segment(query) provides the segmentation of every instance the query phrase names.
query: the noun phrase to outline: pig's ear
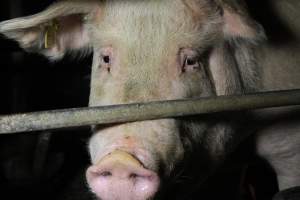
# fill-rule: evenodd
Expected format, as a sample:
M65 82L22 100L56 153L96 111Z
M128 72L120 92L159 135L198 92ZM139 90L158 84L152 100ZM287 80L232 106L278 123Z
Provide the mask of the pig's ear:
M256 60L256 51L259 46L265 39L265 34L261 25L260 25L249 16L246 6L242 0L216 0L217 4L221 11L223 37L223 43L216 49L212 59L212 70L219 73L224 73L215 78L217 93L224 95L224 94L250 92L254 90L258 87L260 81L258 75L260 70ZM229 77L225 80L220 77ZM224 68L220 69L222 65Z
M93 12L97 12L99 6L97 2L89 0L83 1L76 0L74 1L62 1L54 4L47 9L37 14L31 16L9 20L0 23L0 33L11 39L16 40L22 48L29 52L35 52L40 53L54 60L60 58L69 50L80 50L89 48L89 37L86 26L86 20Z
M225 35L228 39L241 38L247 39L252 41L253 42L260 41L265 38L265 36L263 28L249 15L247 6L244 2L243 0L218 0L219 4L218 4L222 11L223 21L224 25L223 30Z

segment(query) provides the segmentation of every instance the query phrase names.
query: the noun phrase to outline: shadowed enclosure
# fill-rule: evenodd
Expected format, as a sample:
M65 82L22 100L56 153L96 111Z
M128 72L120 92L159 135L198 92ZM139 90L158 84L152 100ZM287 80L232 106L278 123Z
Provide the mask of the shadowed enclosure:
M222 118L229 119L237 113L237 121L248 120L243 127L236 131L263 127L277 120L275 117L270 120L253 119L251 112L241 115L237 112L266 107L300 105L300 94L299 90L250 94L246 96L240 95L234 95L217 97L166 101L152 101L148 103L136 101L123 105L104 106L88 108L92 60L91 56L84 57L68 54L60 61L49 61L40 55L25 53L16 43L1 36L0 41L0 89L1 93L0 116L0 186L3 199L18 199L22 198L53 200L84 200L95 199L94 195L89 191L85 177L85 171L91 162L87 150L88 141L92 134L90 125L104 125L93 127L96 129L109 127L113 124L117 125L124 122L132 122L173 117L177 120L184 116L186 121L193 121L195 116L214 120ZM164 189L171 199L202 199L271 200L273 195L279 190L274 172L265 162L254 155L254 137L248 137L226 161L215 175L211 176L200 189L196 187L197 174L193 177L180 170L175 169L170 180L161 180L166 185ZM251 16L263 26L272 47L281 48L288 44L297 43L299 38L284 19L280 18L271 1L248 0L247 3ZM55 1L22 0L10 1L0 1L0 21L35 14L45 9ZM243 51L234 52L223 59L230 59L248 53L239 38L224 45L224 49L229 51L237 45L241 45ZM225 93L231 90L237 90L237 94L241 93L239 89L251 90L251 86L241 84L235 88L225 81L219 88L214 88L216 92L225 88ZM205 164L192 154L190 161L178 163L179 168L191 163L190 171L196 170L196 163L205 168ZM298 115L298 108L292 113L288 113L285 117L289 120L295 120ZM183 188L191 189L188 193L176 196L174 192ZM133 81L126 85L126 91L132 91L132 87L141 85ZM140 60L146 61L149 57L141 56L139 60L127 61L139 64ZM136 30L136 35L151 31L151 26L146 30L140 31ZM156 52L152 49L151 55L164 53L163 48ZM232 65L240 64L247 66L248 62L237 63L233 60ZM51 46L51 39L49 35L46 46ZM141 95L133 92L140 100L146 92ZM130 52L131 56L142 52ZM203 151L202 147L198 147L196 151ZM145 38L148 43L154 39ZM249 82L256 80L253 76ZM146 67L143 72L149 72ZM156 47L161 43L155 43ZM243 79L243 75L237 79Z

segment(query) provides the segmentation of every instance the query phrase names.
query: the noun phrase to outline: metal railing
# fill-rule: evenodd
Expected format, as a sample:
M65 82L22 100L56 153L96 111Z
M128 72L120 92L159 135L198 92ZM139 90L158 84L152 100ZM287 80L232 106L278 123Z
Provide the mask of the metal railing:
M39 131L43 130L65 128L102 124L120 123L138 121L175 117L213 113L228 111L237 111L264 108L296 105L300 105L300 90L289 90L287 91L281 91L258 93L245 95L225 96L206 98L150 102L144 103L117 105L98 107L79 108L38 112L4 116L0 116L0 134L9 134L23 132Z

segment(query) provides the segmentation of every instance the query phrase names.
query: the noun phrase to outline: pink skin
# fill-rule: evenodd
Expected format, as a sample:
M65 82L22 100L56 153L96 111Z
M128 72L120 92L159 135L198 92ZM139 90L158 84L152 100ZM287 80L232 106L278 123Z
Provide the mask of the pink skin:
M113 126L96 131L90 142L90 149L92 160L94 164L88 169L86 174L89 186L99 199L108 200L120 199L125 200L144 200L154 198L159 189L160 184L160 180L158 172L160 164L163 163L169 169L164 169L166 174L170 173L175 162L182 157L182 148L175 122L174 120L161 120L126 124ZM96 57L97 69L101 72L97 76L98 80L104 80L108 77L112 85L106 88L103 96L94 102L98 105L104 105L128 103L118 99L118 95L122 94L122 84L125 84L126 79L122 80L122 78L127 77L127 71L120 71L126 69L119 67L123 64L120 59L120 54L110 45L102 48ZM198 57L198 52L190 48L180 48L177 53L174 51L173 64L169 66L164 66L165 73L178 77L183 74L190 75L197 74L202 67ZM119 162L113 158L109 161L103 163L103 159L108 157L118 150L125 152L133 156L141 166L133 165L127 160ZM179 89L182 83L178 81L179 85L174 87L176 91L170 88L169 94L175 95L173 96L165 97L166 92L160 93L163 96L151 97L147 97L147 101L170 99L177 99L184 96L184 90ZM137 100L134 96L128 101L138 102L144 100ZM100 84L105 88L106 81ZM171 77L172 82L176 78ZM118 87L113 89L116 83ZM110 89L109 94L105 91ZM167 85L162 83L159 85Z
M131 155L135 155L133 156L146 168L153 171L155 171L158 169L153 167L155 162L153 153L152 153L144 148L141 147L137 144L136 143L132 144L128 144L128 140L126 139L127 140L122 140L118 141L111 145L104 148L102 148L106 150L97 153L97 159L95 160L100 160L107 156L113 152L117 150L123 151L126 152Z
M115 1L62 1L56 4L45 12L33 16L6 22L0 24L0 32L13 39L17 40L22 47L31 51L38 51L54 60L63 56L67 50L80 49L84 50L93 48L94 57L91 78L91 84L90 107L162 100L182 99L186 98L239 93L241 89L238 83L244 76L237 76L238 71L245 76L245 81L250 83L256 81L252 75L255 70L251 51L246 51L247 46L255 45L260 36L257 29L252 20L247 18L247 14L240 15L239 10L222 1L195 0L185 1ZM184 147L189 144L189 140L197 140L207 151L208 155L220 157L223 153L223 147L231 145L227 142L227 138L234 139L230 127L222 123L210 131L215 134L208 138L202 131L207 128L205 121L197 123L171 119L156 120L116 125L96 130L89 144L89 148L93 165L87 170L87 178L92 190L103 200L123 199L142 200L154 198L158 190L160 181L157 175L168 177L177 163L183 158L185 152ZM60 28L57 34L57 43L47 49L43 49L45 29L55 17L59 22ZM241 39L248 39L246 45L237 44L231 47L236 49L237 55L233 52L227 57L227 44L235 43L234 37ZM124 160L113 157L108 161L102 160L119 150L130 156L134 159ZM204 64L209 64L209 72L201 62L202 56L207 56L205 50L209 50L209 57ZM241 65L239 70L234 70L234 64ZM220 12L219 7L224 5L225 12ZM189 128L181 125L191 125Z
M114 158L106 162L105 160L98 163L98 164L91 167L87 170L87 179L88 183L93 191L100 199L111 200L117 199L128 200L132 200L147 199L152 198L157 191L159 187L160 181L158 176L155 172L145 169L142 165L138 164L138 160L119 160Z

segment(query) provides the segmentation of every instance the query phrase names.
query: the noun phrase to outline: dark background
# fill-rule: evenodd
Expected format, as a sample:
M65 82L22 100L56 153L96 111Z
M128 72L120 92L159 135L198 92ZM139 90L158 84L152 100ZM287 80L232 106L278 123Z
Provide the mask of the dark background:
M88 166L89 158L87 152L87 142L90 135L89 128L79 128L81 129L59 131L52 133L46 133L21 134L10 136L0 136L0 199L7 199L11 200L16 199L85 199L82 194L86 191L84 179L84 169ZM51 63L42 56L25 53L21 50L15 42L0 37L0 102L0 114L6 114L65 108L80 107L84 107L88 105L91 57L84 59L74 61L67 57L61 61L56 63ZM0 1L0 19L1 21L17 17L34 14L44 9L54 1L45 0L41 1L35 0L21 0L7 1ZM72 191L69 196L68 190Z
M28 134L20 134L9 136L0 136L0 198L12 200L17 199L71 199L90 199L84 178L84 172L89 162L86 145L91 132L87 127L80 129ZM88 105L91 57L74 61L66 56L61 62L51 63L42 56L24 53L15 42L0 38L0 115L7 114L45 110L78 107L83 107ZM217 174L209 180L201 190L196 194L194 199L235 199L244 200L249 199L268 200L278 191L275 177L271 169L253 155L252 142L250 137L225 164ZM44 9L54 1L47 0L20 0L10 1L0 1L0 21L36 13ZM270 11L269 1L249 1L249 5L253 15L265 28L267 33L277 33L269 37L274 40L280 40L282 34L285 30L279 19Z

